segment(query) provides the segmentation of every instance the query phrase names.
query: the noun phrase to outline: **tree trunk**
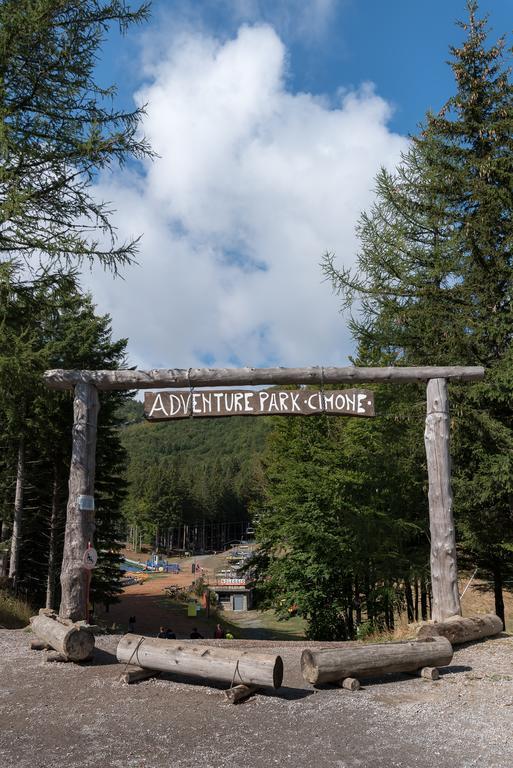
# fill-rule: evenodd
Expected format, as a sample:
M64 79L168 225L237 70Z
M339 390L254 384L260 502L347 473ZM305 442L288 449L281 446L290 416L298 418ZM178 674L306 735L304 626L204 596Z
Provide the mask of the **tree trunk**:
M84 553L93 539L94 527L94 490L97 419L99 407L98 393L95 387L85 382L78 382L75 388L72 454L69 482L69 493L62 568L61 573L61 593L60 616L76 620L87 618L87 593L88 575L83 564Z
M31 626L34 633L43 641L67 658L73 661L82 661L91 657L94 649L95 642L93 634L87 630L77 626L70 622L65 624L47 615L41 614L31 618Z
M385 674L415 671L427 666L447 666L451 662L453 653L451 644L446 638L439 637L425 641L414 641L387 643L352 645L346 648L326 649L319 650L305 649L301 657L301 668L304 679L313 684L320 684L328 682L336 682L345 678L357 678L379 677Z
M9 522L5 520L2 520L1 526L0 541L6 541L9 537Z
M407 579L405 579L405 597L407 612L407 619L408 623L412 623L414 620L413 595L410 581Z
M52 495L52 501L50 527L49 542L48 565L46 600L46 609L53 609L54 605L56 576L56 551L58 527L59 515L59 503L60 499L59 486L59 476L57 464L54 462L54 475Z
M429 506L431 541L431 580L433 595L433 617L437 622L454 615L461 615L458 586L455 535L452 507L452 496L450 472L449 434L450 430L449 418L447 381L441 377L428 380L427 391L427 413L425 431L425 440L429 485Z
M427 604L427 594L426 583L423 577L420 584L420 595L421 611L421 615L422 621L427 621L428 617Z
M12 581L14 591L17 592L18 580L19 553L21 545L21 535L23 511L24 484L25 482L25 441L22 434L19 439L18 448L17 473L15 495L14 512L11 543L9 573L9 577Z
M283 663L280 656L235 648L220 648L189 641L170 640L150 638L134 634L126 634L120 639L116 654L119 662L133 664L146 669L152 669L176 674L217 680L232 683L280 688L283 677Z
M414 613L415 621L418 622L419 618L419 581L416 576L414 584Z
M433 637L445 637L454 645L472 641L486 637L496 635L503 631L503 621L497 616L493 614L485 614L464 618L457 616L450 618L443 622L437 622L425 625L420 628L417 634L418 639L423 639Z
M503 579L501 566L498 561L493 568L494 589L495 605L495 612L502 622L503 626L505 626L505 611L503 595Z

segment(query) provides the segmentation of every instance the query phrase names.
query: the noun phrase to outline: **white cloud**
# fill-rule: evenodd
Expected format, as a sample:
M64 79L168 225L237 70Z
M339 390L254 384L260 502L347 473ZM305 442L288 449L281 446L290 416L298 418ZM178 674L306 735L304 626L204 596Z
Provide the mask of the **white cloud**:
M351 345L330 286L322 280L319 262L325 250L334 250L342 263L353 263L356 250L354 227L360 212L371 204L374 176L380 165L395 166L407 140L388 131L389 106L368 85L342 96L335 107L309 94L288 92L285 78L287 55L283 43L270 26L242 26L236 38L224 43L189 32L170 40L168 55L148 72L149 84L136 98L149 104L143 130L160 156L139 179L127 170L103 181L98 192L117 207L116 221L121 237L143 232L139 265L127 270L124 282L95 271L91 281L100 310L113 313L115 334L130 336L131 361L141 366L238 365L265 365L344 364Z

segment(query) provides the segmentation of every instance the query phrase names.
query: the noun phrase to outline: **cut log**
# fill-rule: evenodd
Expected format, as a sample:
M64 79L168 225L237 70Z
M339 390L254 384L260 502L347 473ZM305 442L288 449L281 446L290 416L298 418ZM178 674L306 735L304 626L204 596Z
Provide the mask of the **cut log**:
M432 638L437 637L445 637L454 645L468 642L496 635L503 631L503 624L500 618L492 613L463 618L460 616L454 616L442 622L438 622L426 624L420 627L417 634L418 639Z
M339 681L339 685L344 689L354 692L360 689L360 681L354 678L349 677L343 679Z
M39 639L72 661L83 661L91 657L93 652L95 643L94 636L88 631L77 626L64 624L57 620L45 615L38 615L30 619L32 629Z
M249 686L241 684L233 687L225 691L225 696L231 703L235 703L246 698L247 698L253 694L258 690L258 686Z
M49 662L54 662L67 663L71 660L65 655L56 651L50 651L45 657L44 661Z
M233 683L277 688L281 687L283 676L283 663L280 656L236 649L210 647L195 642L150 638L134 634L126 634L120 639L117 649L117 658L119 662L136 664L140 667L183 675L187 675Z
M72 436L72 451L69 480L69 487L64 544L61 572L61 601L59 611L60 616L74 621L88 618L88 596L91 572L84 567L83 556L92 542L95 528L94 517L94 500L95 454L99 398L96 388L83 381L79 381L75 386L74 407L74 420Z
M303 368L237 368L214 369L205 368L140 370L65 370L61 369L47 370L44 374L44 380L50 388L59 390L72 389L79 383L89 382L101 390L143 389L217 386L254 385L346 383L352 383L356 381L375 382L399 381L406 383L442 378L460 381L475 381L484 379L484 368L479 366L470 367L458 366L392 367L357 367L351 366L339 368L314 366Z
M461 615L461 611L458 588L455 531L452 508L451 467L449 448L449 439L450 427L447 380L441 378L433 378L427 384L427 414L424 434L429 486L428 493L431 542L431 558L432 616L436 621L442 621L455 614Z
M453 653L451 644L443 636L422 641L411 641L392 643L352 645L346 648L326 649L315 650L306 648L301 655L301 668L304 679L313 684L336 682L342 679L352 677L359 679L371 677L379 677L386 674L413 671L426 666L447 666L451 661Z
M51 648L51 646L44 642L39 640L32 640L30 645L30 649L39 651L52 649Z
M160 672L153 670L144 669L137 666L129 666L122 674L119 679L123 683L129 684L154 677L158 676Z
M435 681L439 679L440 675L439 671L437 667L425 667L418 671L419 676L423 678L428 680Z

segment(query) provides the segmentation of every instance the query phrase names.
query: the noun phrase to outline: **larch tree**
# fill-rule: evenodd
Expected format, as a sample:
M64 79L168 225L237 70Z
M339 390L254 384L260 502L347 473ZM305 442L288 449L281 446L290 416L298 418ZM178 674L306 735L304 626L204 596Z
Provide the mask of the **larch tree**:
M456 91L438 114L428 113L424 126L394 173L382 170L377 177L376 200L371 210L362 216L358 230L361 246L356 271L338 268L333 256L326 256L324 268L347 307L356 307L350 323L363 360L382 360L400 365L431 364L485 365L487 372L486 381L469 387L451 386L455 505L461 555L482 568L481 574L494 579L497 612L503 619L502 582L508 565L513 534L513 353L511 347L513 328L513 88L506 62L506 39L490 45L487 20L478 18L478 3L468 0L468 21L459 23L465 33L462 45L450 48Z
M122 0L0 0L0 256L1 260L22 259L33 274L79 263L85 259L97 261L115 270L132 260L137 248L137 240L117 244L109 204L98 200L91 188L97 174L131 157L142 158L151 155L147 142L138 133L143 110L121 111L113 107L114 87L101 88L95 80L98 54L110 26L117 23L123 32L131 25L143 21L148 15L149 7L146 2L134 11Z

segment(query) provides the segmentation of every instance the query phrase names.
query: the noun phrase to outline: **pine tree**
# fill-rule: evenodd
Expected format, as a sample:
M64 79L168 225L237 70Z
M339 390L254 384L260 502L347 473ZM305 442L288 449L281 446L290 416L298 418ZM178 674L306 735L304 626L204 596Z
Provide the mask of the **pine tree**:
M357 272L337 269L333 257L327 256L324 267L347 306L359 302L351 326L363 359L379 359L398 364L449 364L484 365L488 371L485 383L451 387L456 518L463 553L495 578L496 610L503 617L501 583L510 558L509 549L513 536L512 495L513 487L513 427L511 401L513 390L512 314L513 176L513 87L505 60L505 39L489 46L486 19L478 19L478 3L468 0L468 21L461 24L466 36L461 46L450 48L457 91L438 114L428 113L423 131L417 136L394 174L382 170L377 178L376 201L369 214L363 214L358 231L361 243Z

